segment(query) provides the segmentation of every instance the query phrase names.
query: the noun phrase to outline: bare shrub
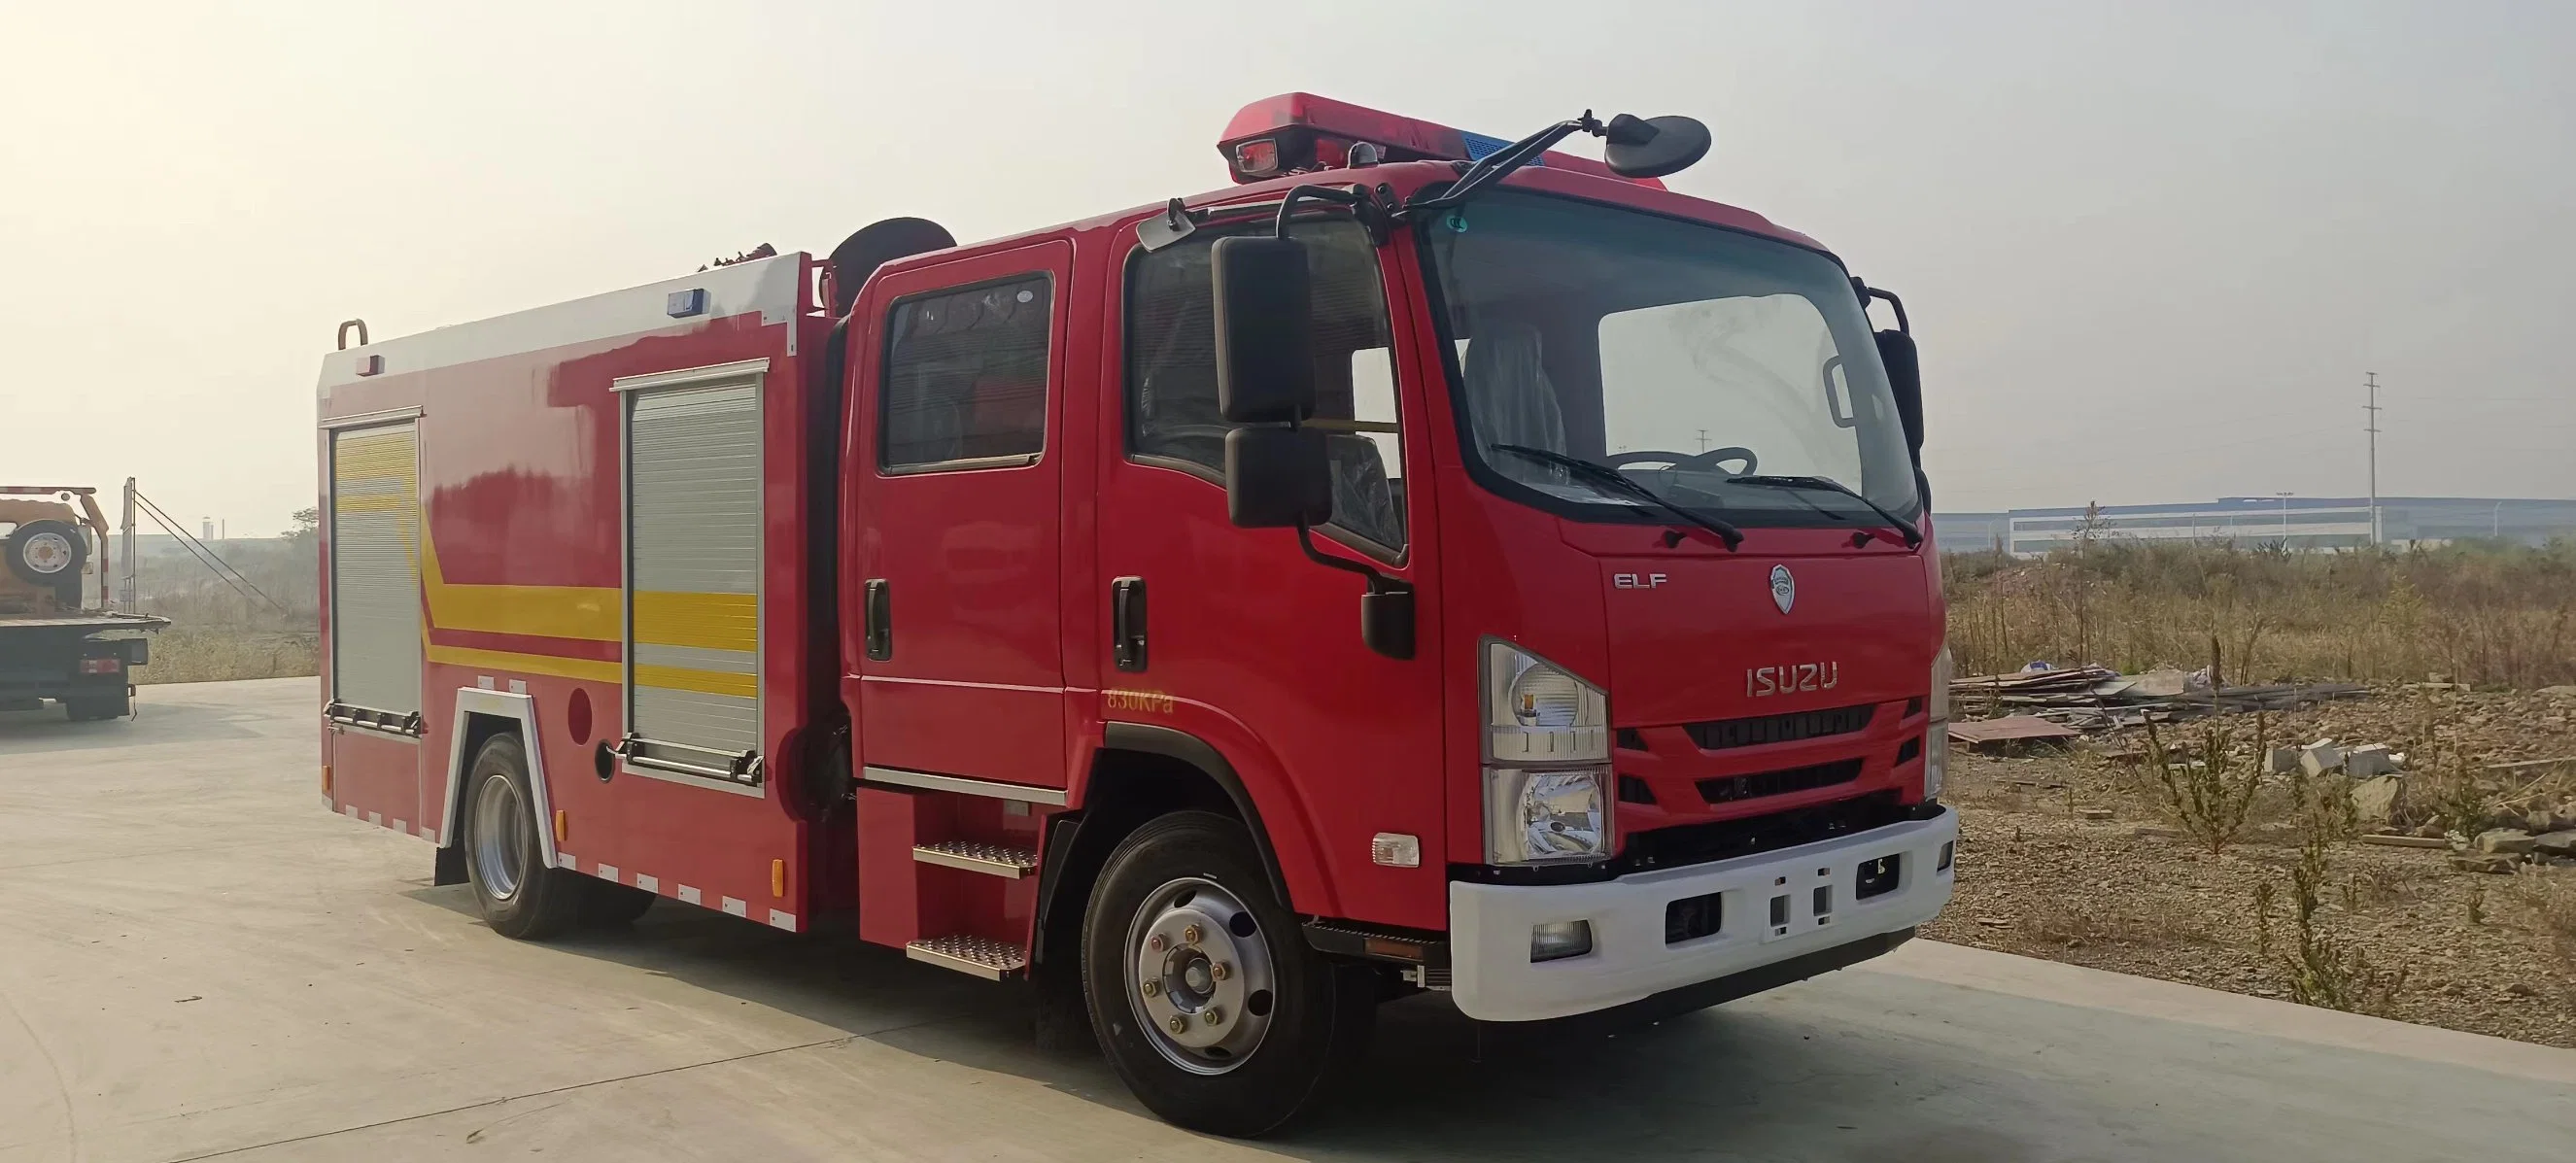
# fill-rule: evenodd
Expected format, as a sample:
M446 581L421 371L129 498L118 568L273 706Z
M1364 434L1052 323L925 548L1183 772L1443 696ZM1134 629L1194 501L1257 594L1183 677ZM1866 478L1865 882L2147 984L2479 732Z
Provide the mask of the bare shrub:
M2252 757L2240 762L2232 749L2232 728L2223 720L2210 720L2200 731L2199 759L2182 758L2166 745L2154 722L2147 723L2146 763L2160 807L2186 835L2215 855L2236 840L2245 827L2261 784L2266 734L2265 716L2257 715Z

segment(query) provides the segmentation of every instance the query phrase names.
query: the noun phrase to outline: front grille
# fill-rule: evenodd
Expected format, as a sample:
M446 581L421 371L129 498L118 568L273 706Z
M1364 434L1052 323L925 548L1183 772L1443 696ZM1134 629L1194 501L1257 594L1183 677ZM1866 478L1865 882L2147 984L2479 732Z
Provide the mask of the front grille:
M1684 729L1700 749L1713 751L1826 737L1859 732L1867 728L1875 712L1875 703L1840 708L1684 724Z
M1862 770L1862 759L1853 758L1834 762L1737 776L1700 780L1696 785L1708 804L1718 805L1848 783L1857 780Z
M1747 856L1861 832L1912 818L1912 810L1898 802L1896 791L1888 790L1829 803L1747 818L1659 828L1631 835L1613 871L1619 874Z

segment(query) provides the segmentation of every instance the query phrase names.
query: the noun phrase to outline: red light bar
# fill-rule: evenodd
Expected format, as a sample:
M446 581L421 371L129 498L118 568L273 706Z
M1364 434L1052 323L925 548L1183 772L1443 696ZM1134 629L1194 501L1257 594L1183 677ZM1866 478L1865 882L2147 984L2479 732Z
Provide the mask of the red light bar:
M1236 183L1253 182L1288 172L1343 166L1351 141L1367 141L1381 147L1384 162L1432 160L1473 161L1511 141L1469 134L1446 126L1303 93L1291 93L1251 103L1240 110L1227 125L1218 146ZM1619 179L1602 162L1549 150L1537 164L1570 172L1617 179L1657 189L1666 188L1655 179ZM1267 172L1245 167L1245 147L1256 141L1270 141L1276 150L1252 153L1250 160L1276 160Z

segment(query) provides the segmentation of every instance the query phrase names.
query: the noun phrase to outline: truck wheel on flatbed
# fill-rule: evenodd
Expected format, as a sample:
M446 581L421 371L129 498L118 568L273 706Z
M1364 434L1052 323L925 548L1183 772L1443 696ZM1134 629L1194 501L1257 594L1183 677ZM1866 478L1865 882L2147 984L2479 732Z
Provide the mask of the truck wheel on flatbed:
M115 695L72 698L63 700L70 721L108 720L123 717L131 713L131 698L129 694L120 693Z
M55 585L67 579L77 579L86 554L86 541L78 527L58 520L38 520L18 526L7 539L0 555L5 555L8 567L26 582L38 585Z
M1330 962L1308 946L1295 917L1276 901L1244 826L1223 816L1192 812L1164 816L1137 830L1112 853L1095 884L1084 919L1083 984L1095 1035L1113 1066L1147 1108L1176 1125L1216 1134L1249 1137L1276 1131L1313 1105L1331 1079L1346 1074L1363 1052L1374 1020L1375 984L1367 969Z
M494 931L515 939L540 940L562 934L578 920L588 879L575 872L545 866L523 747L516 735L501 734L484 743L470 767L466 785L467 822L461 842L465 847L468 879L476 892L483 916Z

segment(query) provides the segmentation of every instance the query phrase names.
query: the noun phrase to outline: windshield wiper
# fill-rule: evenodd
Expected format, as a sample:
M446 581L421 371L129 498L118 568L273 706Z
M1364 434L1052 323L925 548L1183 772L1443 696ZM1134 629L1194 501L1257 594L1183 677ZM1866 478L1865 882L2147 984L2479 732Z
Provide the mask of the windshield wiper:
M1563 468L1576 476L1652 506L1719 537L1730 551L1736 551L1744 537L1740 529L1720 519L1699 514L1676 504L1614 469L1551 450L1509 443L1497 443L1487 447L1509 452Z
M1909 549L1920 547L1923 542L1922 534L1916 527L1866 496L1831 478L1811 475L1752 475L1727 477L1726 483L1781 488L1801 488L1835 492L1860 502L1902 535Z

